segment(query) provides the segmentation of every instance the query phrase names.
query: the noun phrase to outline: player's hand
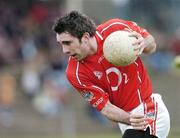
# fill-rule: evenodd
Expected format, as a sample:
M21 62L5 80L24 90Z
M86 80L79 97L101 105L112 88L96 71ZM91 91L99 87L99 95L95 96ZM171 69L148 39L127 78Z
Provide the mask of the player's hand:
M134 31L133 31L131 32L130 32L129 36L132 37L133 37L137 38L135 42L132 44L134 47L134 51L138 51L137 56L141 55L145 47L146 47L144 38L141 36L142 35Z
M130 120L131 126L134 128L132 129L141 130L145 130L147 125L148 125L148 121L147 123L145 116L144 118L144 115L140 114L131 114L130 116Z

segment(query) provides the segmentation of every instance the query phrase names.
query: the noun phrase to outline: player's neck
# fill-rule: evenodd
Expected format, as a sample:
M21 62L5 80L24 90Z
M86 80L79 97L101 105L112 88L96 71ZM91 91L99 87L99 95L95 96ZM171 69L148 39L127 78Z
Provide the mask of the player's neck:
M89 50L89 55L92 55L96 53L97 51L97 42L95 37L91 37L89 41L90 50L89 48L90 52Z

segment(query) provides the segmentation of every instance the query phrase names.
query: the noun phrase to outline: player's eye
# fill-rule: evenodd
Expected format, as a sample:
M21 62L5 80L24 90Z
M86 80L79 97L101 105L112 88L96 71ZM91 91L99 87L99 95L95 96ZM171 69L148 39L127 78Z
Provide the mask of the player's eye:
M71 41L63 41L62 44L67 45L69 45L73 42Z

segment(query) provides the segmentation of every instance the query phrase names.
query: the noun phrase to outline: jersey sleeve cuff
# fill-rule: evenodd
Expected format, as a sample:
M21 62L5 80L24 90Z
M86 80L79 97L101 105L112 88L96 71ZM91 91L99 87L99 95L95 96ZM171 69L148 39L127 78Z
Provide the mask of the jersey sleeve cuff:
M93 108L94 106L98 111L101 111L102 110L108 101L108 98L104 98L102 102L97 106L95 107L95 104L99 101L99 100L95 103L94 105L93 103ZM100 97L100 99L101 99L101 98Z

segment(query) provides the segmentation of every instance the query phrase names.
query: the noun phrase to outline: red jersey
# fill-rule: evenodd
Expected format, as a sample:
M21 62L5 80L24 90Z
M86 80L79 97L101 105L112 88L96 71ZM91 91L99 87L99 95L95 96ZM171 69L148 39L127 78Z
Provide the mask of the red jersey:
M103 43L107 36L114 31L127 29L136 31L144 37L150 34L146 30L138 26L134 22L126 21L118 19L112 19L100 25L97 28L95 37L97 41L98 46L96 54L89 56L82 60L78 61L71 57L69 58L68 65L66 70L66 74L68 79L75 89L77 89L84 98L95 108L100 111L104 107L108 100L113 104L122 109L126 111L130 111L139 105L143 101L150 97L152 93L152 85L150 80L139 56L135 62L127 66L121 67L123 66L116 66L111 64L104 58L103 53Z

